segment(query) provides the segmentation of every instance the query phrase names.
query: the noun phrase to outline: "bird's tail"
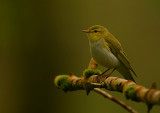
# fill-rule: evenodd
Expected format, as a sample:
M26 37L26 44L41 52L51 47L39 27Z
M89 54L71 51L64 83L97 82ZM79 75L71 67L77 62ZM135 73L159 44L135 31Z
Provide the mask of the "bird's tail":
M123 75L125 79L134 81L135 83L134 77L133 79L132 75L130 71L125 65L121 64L122 65L118 67L117 70L119 73Z

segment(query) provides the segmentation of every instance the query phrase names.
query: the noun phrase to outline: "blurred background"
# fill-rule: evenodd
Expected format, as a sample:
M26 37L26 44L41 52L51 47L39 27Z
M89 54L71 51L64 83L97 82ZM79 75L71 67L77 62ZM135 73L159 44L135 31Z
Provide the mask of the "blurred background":
M127 0L62 0L14 0L1 0L0 3L0 112L3 113L107 113L128 113L125 109L98 94L92 91L88 97L85 91L77 91L65 93L54 86L53 80L57 74L68 74L73 71L78 76L82 75L82 71L87 68L89 62L91 57L89 51L89 46L87 36L81 30L86 29L91 26L97 24L107 27L112 34L120 41L129 58L134 69L138 76L139 77L134 79L140 84L149 88L153 82L156 82L159 90L160 88L160 58L160 1L158 0L133 0L135 1ZM114 96L122 100L134 108L140 113L144 113L148 110L144 103L138 103L127 100L125 98L122 94L115 92L108 92ZM151 112L156 113L160 110L160 106L155 106ZM116 72L112 76L123 77Z

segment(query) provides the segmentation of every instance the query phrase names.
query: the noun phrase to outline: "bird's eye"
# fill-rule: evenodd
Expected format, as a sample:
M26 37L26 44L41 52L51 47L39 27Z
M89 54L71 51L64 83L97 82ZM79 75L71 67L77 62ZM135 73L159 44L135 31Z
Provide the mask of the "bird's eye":
M99 31L95 30L94 30L95 33Z

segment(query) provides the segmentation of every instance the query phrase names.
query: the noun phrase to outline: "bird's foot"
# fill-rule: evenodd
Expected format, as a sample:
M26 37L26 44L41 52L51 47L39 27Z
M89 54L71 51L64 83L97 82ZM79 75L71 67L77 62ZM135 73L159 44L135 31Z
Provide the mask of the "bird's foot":
M116 69L115 67L112 71L112 72L107 75L105 75L106 72L110 70L111 69L108 69L98 76L102 76L103 77L104 76L108 78Z
M106 74L102 74L98 76L98 80L99 79L101 83L105 81L110 75L111 74L105 75Z

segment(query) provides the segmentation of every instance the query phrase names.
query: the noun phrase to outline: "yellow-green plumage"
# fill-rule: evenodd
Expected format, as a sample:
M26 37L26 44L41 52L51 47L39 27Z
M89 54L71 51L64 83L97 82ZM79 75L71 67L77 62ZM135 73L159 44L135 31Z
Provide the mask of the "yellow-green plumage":
M134 81L133 77L132 76L131 72L133 72L134 75L136 75L132 68L126 55L119 41L104 27L99 25L96 25L89 28L90 29L83 31L86 32L88 35L88 37L90 45L90 49L92 57L97 61L97 63L107 68L116 68L117 71L123 75L126 79Z

